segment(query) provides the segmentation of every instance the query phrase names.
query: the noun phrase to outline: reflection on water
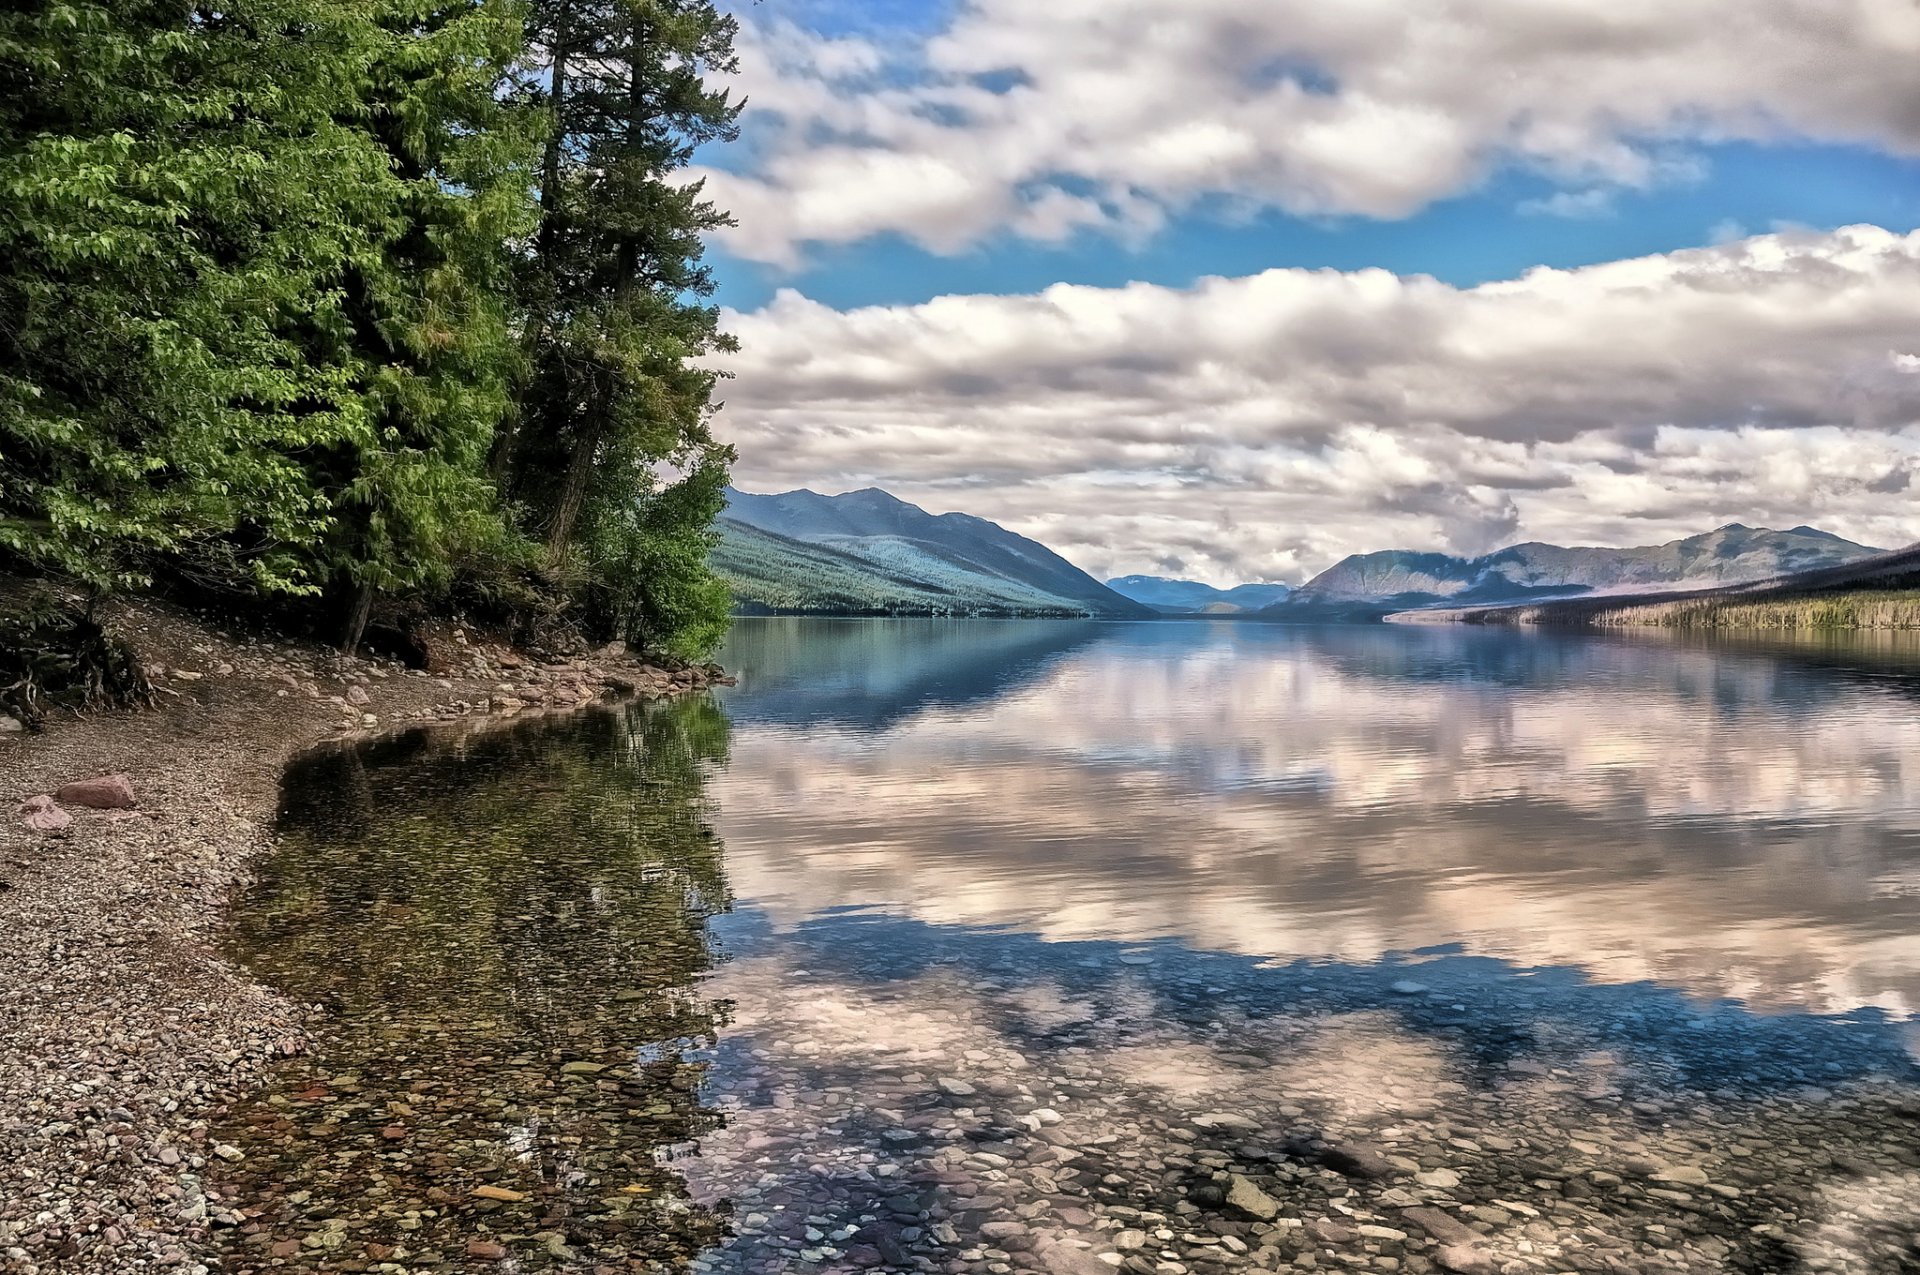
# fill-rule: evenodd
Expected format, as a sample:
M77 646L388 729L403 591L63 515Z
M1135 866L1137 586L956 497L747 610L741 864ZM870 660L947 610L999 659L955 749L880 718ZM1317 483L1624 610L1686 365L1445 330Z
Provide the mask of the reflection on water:
M1377 1271L1920 1270L1920 1105L1907 1018L1919 995L1920 654L1900 641L1784 648L1426 629L773 620L744 622L723 658L743 679L719 704L667 705L319 755L289 774L286 842L239 911L238 950L271 982L334 1011L321 1046L215 1132L241 1155L210 1170L234 1270L922 1271L1174 1275L1350 1268Z
M1056 938L1178 938L1203 948L1261 955L1373 960L1381 953L1455 941L1523 963L1579 966L1612 981L1648 979L1766 1007L1839 1011L1873 1003L1904 1014L1920 999L1920 678L1868 662L1861 676L1834 671L1831 646L1793 654L1489 632L1203 624L1069 626L1077 646L984 704L951 703L945 654L960 624L901 626L883 688L867 689L870 652L817 642L800 621L744 624L734 644L744 684L727 705L742 725L719 805L736 888L785 924L850 901L941 923L1006 925ZM890 708L882 728L845 730L757 717L756 701L789 652L814 668L851 656L818 680L841 688L842 720L862 721L861 704L884 697ZM925 652L925 683L942 688L909 714L911 655Z
M284 1069L268 1092L238 1112L219 1136L245 1155L226 1171L217 1193L243 1209L245 1224L222 1232L236 1269L435 1269L512 1254L530 1268L573 1268L581 1253L693 1254L724 1233L724 1218L686 1201L683 1181L658 1152L713 1127L688 1051L710 1043L725 1014L698 984L715 960L707 923L729 903L725 873L700 800L705 767L724 756L726 724L709 702L532 721L506 731L437 740L421 731L367 750L327 749L298 762L287 776L281 847L237 914L236 947L273 986L330 1011L316 1055Z

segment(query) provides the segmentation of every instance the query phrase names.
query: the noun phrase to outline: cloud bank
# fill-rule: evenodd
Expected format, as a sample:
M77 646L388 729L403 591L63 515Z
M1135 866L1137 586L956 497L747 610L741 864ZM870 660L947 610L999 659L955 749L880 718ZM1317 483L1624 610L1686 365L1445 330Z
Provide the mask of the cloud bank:
M966 0L945 27L928 38L824 38L748 9L741 88L751 99L743 170L700 172L741 224L723 237L732 252L760 261L795 264L809 243L847 243L891 233L938 252L952 252L999 234L1052 243L1086 230L1141 237L1190 207L1397 218L1472 187L1502 165L1536 172L1557 187L1535 211L1592 216L1615 190L1644 188L1698 170L1689 148L1720 141L1810 139L1920 155L1920 7L1908 0L1619 0L1601 5L1530 0L1354 0L1337 4L1222 0Z
M1519 279L1467 288L1384 272L1280 269L1178 289L1140 284L1114 289L1059 284L1033 296L945 296L920 304L837 311L785 290L761 310L725 316L742 341L720 426L741 448L740 485L755 490L881 486L935 510L964 509L1038 537L1095 573L1156 569L1216 580L1304 578L1348 552L1409 545L1477 552L1523 537L1578 543L1657 543L1732 520L1783 527L1807 520L1873 544L1906 544L1920 531L1910 484L1920 457L1920 238L1859 225L1828 234L1780 234L1573 270L1535 269Z

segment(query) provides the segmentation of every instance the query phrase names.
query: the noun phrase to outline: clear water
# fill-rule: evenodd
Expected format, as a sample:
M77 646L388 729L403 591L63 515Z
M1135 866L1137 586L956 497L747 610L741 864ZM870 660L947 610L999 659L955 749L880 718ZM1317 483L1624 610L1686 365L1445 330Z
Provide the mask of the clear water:
M711 701L641 706L316 754L289 773L282 849L236 913L235 948L265 979L331 1011L321 1041L216 1132L245 1153L212 1182L231 1269L1198 1272L1302 1270L1920 1270L1920 1108L1908 1024L1920 982L1920 648L1896 636L1783 646L1387 627L770 620L743 622L723 658L742 683Z

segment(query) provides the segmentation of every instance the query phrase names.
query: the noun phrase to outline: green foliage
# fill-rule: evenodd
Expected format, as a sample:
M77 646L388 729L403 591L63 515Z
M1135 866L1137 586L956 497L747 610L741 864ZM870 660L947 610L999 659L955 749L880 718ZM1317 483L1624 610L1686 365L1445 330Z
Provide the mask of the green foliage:
M29 599L23 606L0 612L0 709L36 729L54 707L78 711L98 708L146 706L152 703L154 691L135 654L124 643L106 633L91 615L43 594Z
M704 83L705 75L733 70L735 22L705 0L532 0L529 25L544 79L528 88L524 98L547 117L549 129L540 185L541 221L523 279L530 372L520 397L516 430L502 441L497 465L546 542L549 564L566 571L570 556L584 557L616 626L675 652L700 651L717 639L717 592L700 553L731 455L712 441L708 426L717 372L699 359L736 348L717 326L710 273L702 263L701 235L730 222L693 184L673 179L699 144L733 137L739 105ZM666 469L693 475L682 483L661 485Z
M670 176L700 142L730 135L735 108L700 77L731 66L732 24L707 5L648 0L229 0L24 0L0 14L0 557L109 590L172 574L252 591L302 596L352 644L380 597L432 602L456 587L525 602L538 551L523 526L547 537L549 563L563 566L576 524L595 527L591 560L626 575L602 591L659 643L702 646L704 571L672 584L632 574L676 569L702 503L655 490L662 467L698 473L727 459L706 430L715 371L693 361L731 346L716 330L698 238L726 218ZM526 91L517 77L546 62L558 37L573 79Z
M635 647L662 650L686 661L704 658L716 648L729 627L732 603L730 589L708 562L718 537L712 526L724 505L725 455L708 454L690 473L637 499L601 503L593 509L583 540L591 577L589 609L598 629L616 634Z
M379 10L380 54L369 70L366 124L389 155L388 212L341 280L347 328L312 333L320 358L348 365L364 410L337 446L312 458L312 471L335 516L324 544L321 569L345 597L444 591L462 565L529 557L514 544L484 465L497 427L508 409L518 353L511 329L512 246L534 228L529 190L538 140L538 117L502 101L496 89L523 46L520 14L501 0L448 4L419 0L383 0ZM353 645L366 614L349 606L345 640Z
M385 179L381 150L346 118L372 55L365 4L304 0L248 0L211 14L181 4L39 0L0 16L0 549L104 587L140 579L147 558L247 524L258 546L249 566L261 588L296 589L310 585L298 554L325 531L326 507L296 457L358 426L345 368L304 357L291 320L323 328L339 323L338 277L365 237L370 196Z

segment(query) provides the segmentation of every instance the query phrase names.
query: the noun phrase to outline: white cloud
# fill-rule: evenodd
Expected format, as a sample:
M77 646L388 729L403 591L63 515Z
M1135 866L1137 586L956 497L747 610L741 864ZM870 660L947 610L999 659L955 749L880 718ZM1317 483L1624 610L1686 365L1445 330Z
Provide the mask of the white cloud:
M1604 186L1577 191L1560 191L1545 197L1523 201L1517 208L1525 214L1552 216L1576 220L1596 219L1611 216L1615 211L1615 191Z
M1094 571L1169 569L1215 578L1301 578L1352 550L1431 545L1471 551L1523 537L1594 543L1650 542L1734 520L1784 526L1808 520L1873 543L1907 543L1920 527L1904 477L1920 464L1920 383L1899 353L1920 329L1920 237L1855 226L1829 235L1785 234L1465 288L1381 271L1277 270L1183 288L1054 286L1032 296L959 296L840 312L786 290L761 310L725 316L742 341L720 428L741 445L740 483L751 489L880 485L935 509L965 509L1035 535Z
M1812 138L1920 154L1920 104L1911 69L1920 62L1920 7L1907 0L1622 0L1607 4L1518 0L1359 0L1337 4L1220 0L965 0L946 27L925 40L822 39L747 9L743 56L753 162L741 172L707 172L714 195L741 216L728 247L755 260L793 264L808 242L843 243L890 231L946 253L1002 232L1049 240L1087 224L1135 234L1202 198L1310 215L1403 216L1471 186L1503 162L1529 167L1568 187L1575 203L1689 174L1688 144L1734 139Z
M1723 218L1712 226L1709 231L1709 242L1716 245L1728 244L1748 237L1752 233L1742 222L1732 218Z

